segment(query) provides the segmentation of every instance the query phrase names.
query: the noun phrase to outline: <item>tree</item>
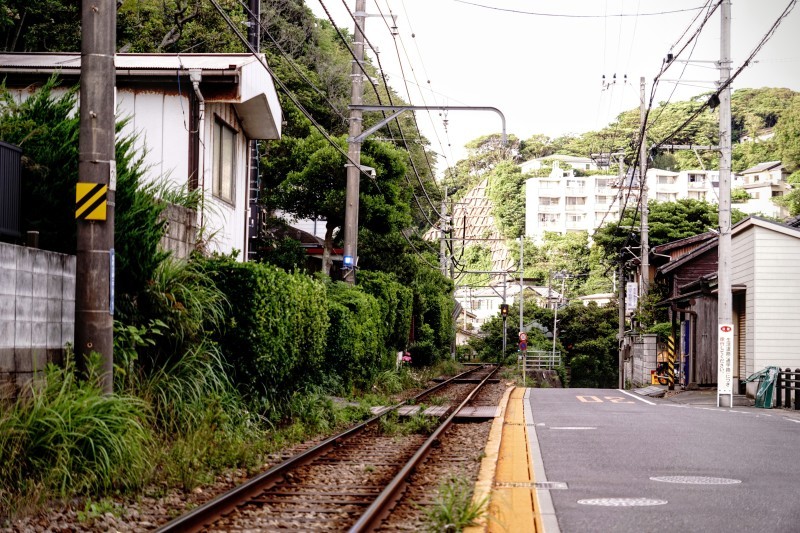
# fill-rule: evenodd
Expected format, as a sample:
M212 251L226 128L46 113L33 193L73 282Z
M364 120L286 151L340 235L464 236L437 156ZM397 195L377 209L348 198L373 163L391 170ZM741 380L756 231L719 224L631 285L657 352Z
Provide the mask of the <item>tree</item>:
M492 211L496 225L503 236L509 239L517 238L524 233L525 219L525 178L519 166L511 161L505 160L497 164L488 175L487 195L492 202Z
M299 218L323 219L327 221L324 248L323 271L328 275L331 262L330 258L336 230L343 227L345 214L346 178L346 140L343 136L336 139L339 149L334 148L320 133L314 131L305 138L286 137L270 144L262 162L266 181L263 200L268 209L280 209ZM410 223L408 199L400 184L406 171L403 153L388 143L368 141L362 147L362 165L376 168L375 182L361 176L360 188L359 227L381 234L407 227Z
M689 199L682 199L675 202L662 202L652 201L648 203L649 241L650 247L693 236L718 227L718 206L707 202ZM638 226L639 219L634 209L628 209L620 222L611 223L597 230L593 236L595 243L604 250L604 258L615 260L620 252L627 246L638 246L638 233L625 228ZM734 208L731 214L732 223L736 223L747 216Z
M11 52L44 52L79 51L81 42L80 17L80 3L66 0L42 0L33 2L28 0L4 0L0 5L0 42L3 50Z
M785 207L788 209L791 216L800 215L800 169L788 177L787 182L794 187L783 196L774 198L775 203Z
M784 166L791 172L800 170L800 94L791 99L791 104L784 114L780 117L774 129L775 135L775 141L780 158Z

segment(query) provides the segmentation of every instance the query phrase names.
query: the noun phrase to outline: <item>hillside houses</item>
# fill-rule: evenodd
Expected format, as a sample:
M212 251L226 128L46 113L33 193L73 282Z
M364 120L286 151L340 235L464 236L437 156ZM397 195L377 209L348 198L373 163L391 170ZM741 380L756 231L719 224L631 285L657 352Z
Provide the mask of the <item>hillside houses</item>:
M617 219L621 210L637 203L639 189L634 176L632 187L621 188L617 176L608 174L583 175L572 166L565 170L560 167L563 156L549 156L553 168L547 176L528 178L525 183L526 205L525 236L541 243L546 232L566 233L580 231L592 233L601 226ZM751 197L745 202L737 203L732 206L746 213L784 219L789 214L786 209L774 203L772 199L783 195L791 188L786 179L788 173L778 160L760 164L745 171L739 176L733 176L732 187L741 186ZM677 172L651 168L647 170L648 199L660 202L672 202L685 199L718 203L719 193L719 170L685 170ZM542 161L549 158L540 158L519 165L525 172L534 172L542 168Z

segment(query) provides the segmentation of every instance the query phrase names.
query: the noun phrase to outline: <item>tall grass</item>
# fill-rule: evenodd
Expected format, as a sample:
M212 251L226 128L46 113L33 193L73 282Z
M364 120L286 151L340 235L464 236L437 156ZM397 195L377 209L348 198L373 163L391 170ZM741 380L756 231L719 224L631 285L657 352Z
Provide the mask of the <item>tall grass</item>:
M63 369L50 365L44 373L42 379L0 414L0 509L13 509L26 499L36 495L42 498L107 493L115 490L126 491L138 488L147 480L153 467L150 448L153 442L147 405L138 398L121 395L104 395L96 374L92 372L86 380L76 380L75 367L71 357ZM97 368L96 356L90 368Z
M429 508L427 514L427 520L428 530L432 532L461 532L467 527L475 525L485 514L488 501L484 499L475 503L472 498L473 483L470 479L460 476L451 476L443 481L439 486L434 505Z

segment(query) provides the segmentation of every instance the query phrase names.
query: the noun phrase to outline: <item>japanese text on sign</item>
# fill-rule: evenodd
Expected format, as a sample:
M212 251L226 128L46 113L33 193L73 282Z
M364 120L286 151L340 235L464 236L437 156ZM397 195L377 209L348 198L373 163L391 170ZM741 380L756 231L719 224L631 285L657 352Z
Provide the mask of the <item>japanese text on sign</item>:
M733 324L722 324L719 326L718 337L718 394L732 394L733 368Z

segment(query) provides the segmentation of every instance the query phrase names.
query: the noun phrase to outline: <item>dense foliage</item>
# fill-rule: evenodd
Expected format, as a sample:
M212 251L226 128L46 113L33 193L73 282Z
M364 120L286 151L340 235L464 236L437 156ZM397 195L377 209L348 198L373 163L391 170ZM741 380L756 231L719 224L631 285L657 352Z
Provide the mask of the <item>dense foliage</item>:
M290 274L274 266L256 263L238 263L228 257L208 260L204 269L231 302L235 302L223 330L217 338L236 382L248 393L274 403L298 386L318 378L325 352L325 344L328 331L327 301L325 286L303 274Z
M327 342L325 362L326 370L336 377L345 388L350 389L354 387L362 388L373 379L379 371L388 367L393 361L392 352L388 350L380 333L386 329L381 327L382 311L377 299L353 286L342 282L335 282L328 285L330 327L327 333Z
M648 203L649 242L650 246L655 246L695 235L718 228L718 214L716 205L702 201L687 199L682 199L674 202L660 202L652 201ZM627 229L634 226L634 221L638 221L638 215L630 208L620 222L611 223L596 231L593 237L596 244L603 249L606 258L615 258L626 251L626 247L635 247L639 245L638 232ZM747 216L733 208L731 215L733 225Z

